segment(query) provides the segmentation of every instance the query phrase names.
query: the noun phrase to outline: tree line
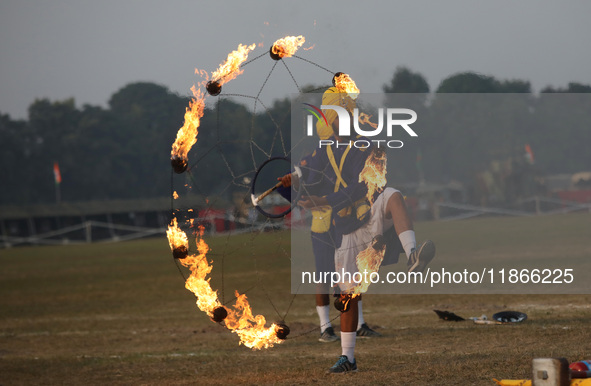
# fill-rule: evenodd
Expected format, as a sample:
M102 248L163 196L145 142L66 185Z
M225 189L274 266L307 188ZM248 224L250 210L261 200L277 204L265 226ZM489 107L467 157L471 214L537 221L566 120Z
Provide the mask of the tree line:
M14 120L9 115L0 113L0 205L15 204L47 203L55 201L55 183L52 171L54 163L58 163L62 176L61 201L76 201L162 197L170 194L171 182L170 150L190 99L173 93L164 86L147 82L127 84L112 95L106 108L89 105L77 106L74 99L57 100L37 99L29 107L27 120ZM450 108L440 96L449 93L517 93L532 94L526 106L513 106L512 109L532 109L537 112L524 122L521 130L504 131L501 126L494 131L453 125L449 122L433 122L439 128L424 135L424 141L411 146L395 160L397 166L389 169L389 176L399 181L416 181L419 177L440 181L454 179L470 183L477 168L486 167L491 161L512 155L527 142L536 153L536 167L545 173L575 172L590 169L591 155L587 145L591 142L591 130L578 124L591 109L575 97L566 112L552 105L552 95L568 93L591 93L591 86L578 83L570 83L564 88L545 87L538 96L533 96L530 83L523 80L503 80L470 72L455 74L443 80L433 93L423 75L400 66L383 88L384 93L416 93L416 106L422 117L436 116L438 109ZM242 183L242 173L252 169L251 159L255 163L270 155L266 150L282 152L283 141L289 141L290 103L288 99L276 100L272 105L253 113L245 106L230 99L225 99L207 109L201 123L196 148L189 154L194 159L208 156L195 150L217 147L217 157L209 162L207 172L193 177L200 179L200 193L208 194L224 186L224 180ZM482 152L483 165L474 165L474 152ZM474 114L486 114L486 106L472 106ZM545 124L550 121L555 122L559 114L561 127ZM257 138L254 147L251 138ZM223 126L223 133L216 129Z

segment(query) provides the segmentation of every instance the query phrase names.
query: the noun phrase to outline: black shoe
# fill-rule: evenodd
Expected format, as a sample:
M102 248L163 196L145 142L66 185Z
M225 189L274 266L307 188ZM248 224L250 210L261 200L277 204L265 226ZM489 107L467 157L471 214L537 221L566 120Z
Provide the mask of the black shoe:
M340 356L338 360L328 371L328 373L337 374L341 374L349 372L356 372L357 368L356 361L352 363L348 360L347 356L343 355L341 356Z
M320 342L327 343L334 342L340 340L340 339L335 333L333 328L331 327L327 327L321 334L319 340Z
M427 240L416 248L413 248L409 257L408 264L408 272L423 272L426 267L433 259L435 255L435 245L431 240Z
M363 323L361 327L356 332L356 336L360 338L367 338L378 337L382 336L381 334L369 328L367 324Z

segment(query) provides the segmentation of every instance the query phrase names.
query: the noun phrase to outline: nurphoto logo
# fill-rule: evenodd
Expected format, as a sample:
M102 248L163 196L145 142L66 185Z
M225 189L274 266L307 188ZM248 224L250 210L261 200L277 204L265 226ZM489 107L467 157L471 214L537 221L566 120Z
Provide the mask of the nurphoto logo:
M403 144L402 140L390 139L394 134L394 128L401 127L410 137L416 137L419 135L409 126L417 121L417 114L414 110L405 108L378 108L378 120L377 124L370 124L371 130L365 130L360 127L360 114L358 108L354 108L352 116L353 123L351 126L351 115L344 107L333 105L321 105L320 108L304 102L306 112L307 110L311 115L307 115L306 126L306 136L314 136L314 131L313 116L319 121L323 121L328 127L328 122L326 116L322 111L328 109L333 110L337 113L338 121L338 134L339 139L347 139L352 136L351 129L352 127L358 139L341 142L335 138L319 140L319 147L336 145L336 147L343 146L353 146L357 148L367 148L373 145L378 147L382 146L386 146L390 148L401 148ZM381 134L385 126L387 139L370 139ZM363 137L368 139L359 139Z

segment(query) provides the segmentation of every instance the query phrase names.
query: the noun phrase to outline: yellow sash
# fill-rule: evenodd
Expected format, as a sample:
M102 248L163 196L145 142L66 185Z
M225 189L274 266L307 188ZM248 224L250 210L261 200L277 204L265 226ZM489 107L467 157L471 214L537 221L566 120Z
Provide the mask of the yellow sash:
M324 233L330 230L332 209L327 206L316 209L312 209L311 212L313 217L312 220L311 231L317 233ZM330 163L335 173L336 179L334 188L334 192L337 192L342 185L346 189L347 184L342 177L342 170L347 155L351 148L350 146L345 150L338 166L333 152L331 147L327 147L327 155ZM355 213L359 220L363 219L369 212L371 208L365 197L354 203ZM352 206L341 209L337 214L341 217L349 216L352 212Z

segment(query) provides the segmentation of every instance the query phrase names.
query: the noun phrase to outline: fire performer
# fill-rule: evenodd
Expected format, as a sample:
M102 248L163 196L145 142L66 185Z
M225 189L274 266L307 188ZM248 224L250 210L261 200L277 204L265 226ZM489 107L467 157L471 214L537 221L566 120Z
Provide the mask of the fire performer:
M302 172L302 195L299 205L312 211L311 238L317 274L323 277L325 272L329 274L335 271L335 249L339 246L343 234L349 233L363 225L369 218L370 203L365 199L367 190L364 184L357 181L368 153L363 149L341 147L334 150L330 147L314 152L301 160L299 167ZM316 294L316 307L320 322L320 336L319 341L325 343L338 341L339 337L335 333L330 321L330 283L322 282L317 285ZM359 312L357 322L352 330L356 336L363 338L379 337L381 334L373 330L365 323L361 306L361 298L357 299ZM332 104L339 103L340 94L335 87L331 87L323 96L323 104ZM312 207L307 197L320 197L326 195L331 192L331 203ZM330 139L333 134L332 126L318 127L317 133L320 139ZM292 186L292 173L280 178L284 186ZM325 114L331 123L335 121L336 113L331 111L335 115ZM353 205L357 213L352 216ZM350 197L357 197L353 202ZM345 181L354 183L348 185Z
M360 182L359 176L364 167L369 151L360 148L328 146L318 150L303 161L302 169L308 169L308 180L316 189L309 189L310 193L302 196L299 205L312 211L315 219L319 217L326 221L325 226L327 235L315 242L313 229L313 245L328 240L334 242L335 252L333 265L329 267L338 272L347 272L352 276L357 270L356 258L359 253L370 246L375 236L391 233L390 240L386 240L388 255L394 257L394 263L402 250L407 254L409 271L422 271L435 255L435 245L429 240L417 247L412 221L407 211L402 194L397 190L389 187L382 191L378 191L370 198L374 204L370 205L366 198L367 188L365 183ZM341 306L341 342L342 354L334 365L329 369L329 373L343 373L358 370L354 354L356 336L362 337L366 328L361 310L361 295L353 294L355 283L349 282L340 282L339 287L341 294L335 305ZM317 125L317 132L320 138L333 138L337 143L349 140L339 136L337 113L330 110L325 112L328 126L320 119ZM350 113L355 106L354 100L336 87L331 87L323 94L322 105L337 104L346 108ZM319 292L316 302L328 307L328 295ZM292 181L289 177L283 176L284 186ZM323 256L315 256L318 270L318 260ZM323 317L318 307L321 324ZM328 246L323 253L330 253ZM320 248L314 247L315 254Z

